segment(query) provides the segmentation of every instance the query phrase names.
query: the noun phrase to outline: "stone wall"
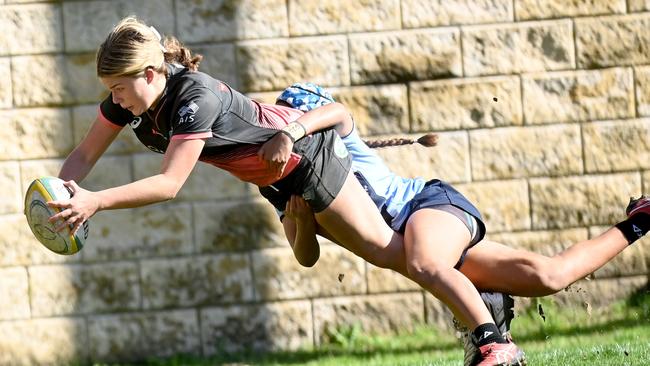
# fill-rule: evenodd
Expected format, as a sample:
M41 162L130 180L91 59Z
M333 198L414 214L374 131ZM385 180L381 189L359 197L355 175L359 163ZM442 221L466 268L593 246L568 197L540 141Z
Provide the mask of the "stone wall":
M155 25L163 34L174 34L206 57L201 69L266 102L293 81L310 80L330 87L337 98L351 108L363 136L400 135L437 131L441 137L438 148L403 147L380 150L389 165L402 175L440 177L451 182L475 201L485 216L490 238L551 255L573 242L590 238L624 217L623 210L629 196L650 191L650 2L641 0L560 1L556 0L372 0L368 1L226 0L46 1L0 0L0 128L0 295L0 364L63 364L73 360L113 361L187 353L205 356L250 345L257 349L288 349L319 344L341 325L359 324L368 332L390 333L426 322L448 328L449 316L439 302L396 274L374 267L337 246L323 241L320 263L309 269L299 267L286 243L274 213L252 187L210 167L200 165L175 201L143 208L99 213L91 221L91 241L78 255L64 257L47 252L33 238L22 214L23 195L30 180L43 175L56 175L62 161L81 138L95 116L98 102L106 93L94 76L94 51L113 24L125 15L135 14ZM647 283L650 252L646 238L581 284L582 293L567 292L555 298L566 303L599 306L625 297ZM141 148L129 131L124 131L81 186L93 190L122 184L156 173L162 158Z

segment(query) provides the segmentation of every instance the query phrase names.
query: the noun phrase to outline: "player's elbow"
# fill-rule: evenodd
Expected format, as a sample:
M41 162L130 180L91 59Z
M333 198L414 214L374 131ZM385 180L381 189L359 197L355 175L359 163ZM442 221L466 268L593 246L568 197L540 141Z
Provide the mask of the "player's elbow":
M318 254L308 256L296 257L296 258L300 264L301 265L309 268L314 266L317 262L319 258L319 254L317 253Z
M169 201L175 199L178 193L177 191L169 191L171 192L167 192L163 197L164 202L165 201Z
M342 103L334 102L337 113L337 118L335 119L339 122L335 126L336 132L341 136L347 136L351 131L353 127L353 122L351 114L345 106Z
M336 118L341 121L348 117L350 113L344 105L338 102L333 102L331 107L334 111Z
M168 185L165 189L160 191L162 197L161 197L163 201L167 201L175 199L178 194L180 190L180 188L175 185Z
M297 260L302 266L307 267L313 267L319 259L320 255L320 251L318 245L309 248L309 250L301 250L294 247L294 254Z
M165 177L165 179L161 181L159 187L159 191L163 197L162 198L166 201L175 199L179 193L183 185L184 181L179 180L172 177Z

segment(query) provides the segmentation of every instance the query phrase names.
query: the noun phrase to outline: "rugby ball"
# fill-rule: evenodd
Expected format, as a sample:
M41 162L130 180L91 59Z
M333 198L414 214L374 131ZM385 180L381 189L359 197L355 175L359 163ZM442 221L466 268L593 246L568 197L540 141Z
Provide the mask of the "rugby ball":
M33 181L28 187L25 198L25 213L29 227L36 238L46 247L50 250L58 254L69 255L76 253L83 248L88 236L89 228L88 220L84 222L76 234L71 234L71 228L66 228L58 232L54 230L56 225L47 221L51 216L61 211L59 208L54 208L47 205L47 202L68 199L71 197L71 193L63 184L64 180L54 177L42 177Z

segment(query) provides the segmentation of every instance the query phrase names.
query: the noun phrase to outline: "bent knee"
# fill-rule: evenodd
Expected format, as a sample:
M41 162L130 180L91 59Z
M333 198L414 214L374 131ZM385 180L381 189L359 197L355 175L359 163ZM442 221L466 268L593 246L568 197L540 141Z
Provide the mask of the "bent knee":
M409 261L407 264L407 272L410 278L414 281L420 284L429 284L437 282L441 275L441 266L435 263L422 263L414 261Z

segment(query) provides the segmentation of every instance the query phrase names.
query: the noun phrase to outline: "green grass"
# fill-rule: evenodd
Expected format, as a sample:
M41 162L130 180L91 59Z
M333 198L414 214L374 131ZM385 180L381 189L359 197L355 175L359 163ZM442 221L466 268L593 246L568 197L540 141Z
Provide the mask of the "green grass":
M589 311L585 309L563 308L546 299L541 299L516 317L511 326L517 343L526 351L529 365L561 365L565 366L592 365L650 365L650 291L645 289L626 301L608 308ZM438 332L430 327L422 326L413 332L396 336L371 336L363 334L357 327L351 326L332 333L330 343L318 349L262 354L253 352L234 354L202 359L182 356L166 360L152 360L138 365L159 366L206 366L225 365L236 366L249 365L290 366L307 365L330 366L391 366L462 365L462 349L457 339L450 334ZM544 318L540 315L539 306L543 309Z

